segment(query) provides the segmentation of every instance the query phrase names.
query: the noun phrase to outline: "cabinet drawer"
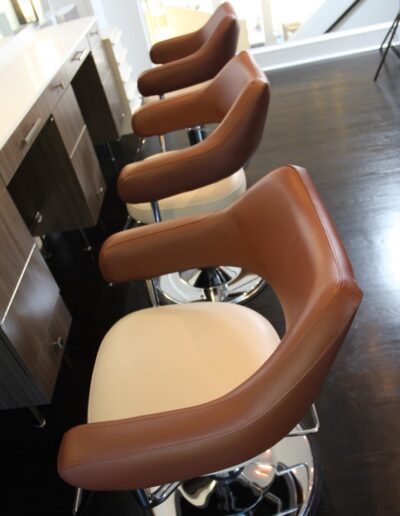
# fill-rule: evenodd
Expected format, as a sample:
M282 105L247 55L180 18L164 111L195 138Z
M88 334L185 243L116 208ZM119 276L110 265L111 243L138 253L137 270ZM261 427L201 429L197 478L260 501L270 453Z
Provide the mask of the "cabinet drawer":
M8 184L13 176L16 170L33 143L35 139L40 132L46 120L44 118L40 108L39 103L36 103L18 126L4 147L2 153L2 163L1 172L5 183Z
M14 291L20 278L34 243L18 211L7 190L3 189L0 193L0 272L0 322L3 318L7 307Z
M111 71L103 84L104 89L112 114L113 118L117 128L119 135L121 135L124 122L126 115L120 97L114 76Z
M44 344L47 340L49 327L59 296L59 289L52 276L38 249L35 247L9 309L2 326L3 331L12 345L16 354L23 362L28 369L35 370Z
M34 376L50 400L53 392L65 346L68 336L71 321L71 317L61 297L59 295L57 301L50 323L48 332L41 348L34 372Z
M107 75L111 71L105 48L104 47L100 32L96 24L89 33L88 36L89 43L93 58L96 65L97 70L102 82L106 79Z
M53 111L53 116L69 156L71 156L76 145L85 126L81 111L72 88L73 87L69 86Z
M82 134L74 153L71 158L72 163L77 177L87 202L88 208L95 224L98 218L105 192L106 187L91 140L86 129L85 129Z
M68 78L67 71L63 67L54 77L41 96L39 102L40 109L45 121L49 117L68 85Z
M65 69L70 82L86 58L90 51L89 44L86 38L84 38L81 43L77 46L72 55L65 65Z

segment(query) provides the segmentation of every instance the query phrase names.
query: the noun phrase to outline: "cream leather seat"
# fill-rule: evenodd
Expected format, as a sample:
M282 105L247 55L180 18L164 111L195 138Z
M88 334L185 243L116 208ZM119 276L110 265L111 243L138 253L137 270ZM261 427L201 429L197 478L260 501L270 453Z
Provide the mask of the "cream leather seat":
M252 375L265 362L278 346L280 339L273 327L264 317L246 307L232 304L207 302L182 305L172 305L146 309L127 315L116 323L104 337L97 356L91 383L88 412L88 423L116 420L184 408L209 402L230 392ZM152 323L157 317L157 325Z
M243 193L246 191L246 176L244 170L240 169L229 177L207 186L192 190L163 199L158 203L162 220L167 220L192 215L197 215L222 209L228 206ZM150 203L143 203L133 204L127 203L127 209L130 217L139 222L146 224L154 223L154 215Z

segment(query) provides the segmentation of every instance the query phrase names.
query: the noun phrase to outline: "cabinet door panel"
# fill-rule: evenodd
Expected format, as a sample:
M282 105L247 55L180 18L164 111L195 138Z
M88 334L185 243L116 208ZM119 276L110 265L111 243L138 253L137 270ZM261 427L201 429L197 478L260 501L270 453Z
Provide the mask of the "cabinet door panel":
M52 395L57 378L60 365L68 335L71 322L71 317L62 299L58 295L57 303L51 319L48 332L41 348L34 372L35 377L46 394L50 399Z
M2 330L11 343L16 353L30 370L35 370L43 346L47 339L49 326L59 295L59 289L39 251L36 247L32 254L2 326Z
M4 189L0 194L0 240L1 244L0 261L0 321L1 321L17 284L22 273L34 243L19 213L8 192Z
M97 26L94 26L88 35L88 39L91 50L101 81L104 82L110 70L110 66L108 60L104 46L102 41L100 32Z
M98 163L97 157L94 151L92 143L86 129L82 135L71 159L77 176L86 199L88 207L94 221L97 221L101 207L105 192L106 185Z
M68 153L69 156L71 156L85 126L81 111L71 86L69 86L53 112L54 119Z
M122 134L124 121L126 114L122 105L117 87L114 76L112 72L110 72L103 85L106 96L112 113L113 118L119 134Z

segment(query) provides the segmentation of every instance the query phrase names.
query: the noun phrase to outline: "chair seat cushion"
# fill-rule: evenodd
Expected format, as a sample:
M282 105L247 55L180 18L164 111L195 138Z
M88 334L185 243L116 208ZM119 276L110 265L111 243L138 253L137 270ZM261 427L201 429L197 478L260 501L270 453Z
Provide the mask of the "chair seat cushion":
M280 339L273 327L265 318L247 307L226 303L203 302L183 305L170 305L144 309L126 316L117 322L108 332L102 342L96 360L92 377L88 410L88 422L115 420L190 407L216 399L233 390L256 372L278 346Z
M228 206L242 194L246 191L246 176L244 170L241 169L230 176L217 182L198 189L169 197L160 201L159 204L162 220L167 220L185 216L197 215L222 209ZM138 204L127 204L127 209L130 216L135 220L147 224L153 223L154 221L150 203L140 203Z

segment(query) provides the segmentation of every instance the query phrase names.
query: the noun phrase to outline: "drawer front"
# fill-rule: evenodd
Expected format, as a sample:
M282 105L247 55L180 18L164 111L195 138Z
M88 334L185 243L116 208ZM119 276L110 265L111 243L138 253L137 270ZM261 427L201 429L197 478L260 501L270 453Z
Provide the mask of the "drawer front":
M2 326L3 331L12 345L15 352L20 358L28 369L34 371L37 365L43 346L48 339L48 330L59 296L59 289L51 274L38 249L35 247Z
M65 65L65 69L69 80L70 82L86 58L90 51L88 39L84 38L81 43L77 46L72 55Z
M53 116L69 156L71 156L83 130L85 125L80 108L76 99L75 95L71 86L69 86L59 102L53 112Z
M87 35L88 39L90 48L102 83L106 78L111 69L109 63L105 49L103 43L100 32L96 24Z
M36 103L16 129L2 150L2 166L0 170L5 183L8 184L12 178L16 170L33 143L37 136L40 132L46 120L44 117L41 109L39 103Z
M50 401L57 378L60 365L68 335L71 323L71 316L60 296L58 296L57 302L50 323L47 335L43 343L34 372L34 376Z
M0 194L0 272L0 322L3 318L7 307L14 291L20 278L34 243L15 205L8 192L4 189Z
M54 77L41 96L39 102L40 109L45 121L49 117L56 105L62 96L68 85L68 78L67 71L63 67Z
M86 199L88 207L94 222L96 225L104 197L106 187L93 146L92 142L86 129L81 136L79 142L71 159L74 169Z
M109 74L106 80L103 84L104 90L108 101L117 130L120 136L122 135L124 120L127 115L126 114L123 107L113 73L109 73Z

